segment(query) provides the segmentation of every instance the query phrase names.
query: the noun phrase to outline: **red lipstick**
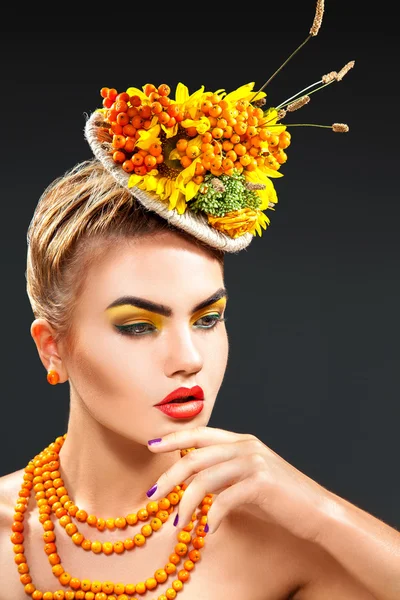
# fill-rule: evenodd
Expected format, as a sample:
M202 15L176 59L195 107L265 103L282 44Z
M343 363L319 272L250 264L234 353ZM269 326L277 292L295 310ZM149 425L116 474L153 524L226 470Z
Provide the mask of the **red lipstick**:
M190 418L200 413L204 406L204 392L200 386L195 386L191 388L181 387L168 394L160 403L154 405L160 410L169 416L175 418ZM184 399L182 402L178 401Z
M159 402L156 406L163 405L169 402L180 399L185 398L192 397L192 399L204 400L204 393L201 387L197 385L191 388L183 387L178 388L166 396L163 400Z

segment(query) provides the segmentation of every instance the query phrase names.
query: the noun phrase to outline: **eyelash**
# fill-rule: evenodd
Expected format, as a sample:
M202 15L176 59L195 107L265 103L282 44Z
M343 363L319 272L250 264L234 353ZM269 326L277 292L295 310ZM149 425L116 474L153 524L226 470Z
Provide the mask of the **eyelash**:
M156 330L152 329L142 332L138 332L134 330L135 327L144 325L148 326L153 327L150 323L142 322L144 323L136 323L124 326L120 325L116 325L118 332L123 335L128 335L132 337L140 337L154 332ZM215 329L218 323L225 322L228 320L218 313L214 314L206 315L198 320L206 319L212 317L214 318L212 326L200 326L199 328L205 331Z

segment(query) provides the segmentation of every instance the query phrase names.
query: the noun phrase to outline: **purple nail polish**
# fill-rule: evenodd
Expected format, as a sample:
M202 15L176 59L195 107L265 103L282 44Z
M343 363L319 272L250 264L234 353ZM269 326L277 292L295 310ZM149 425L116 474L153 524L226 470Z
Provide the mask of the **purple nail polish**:
M179 514L177 514L174 520L173 525L176 526L177 526L179 518Z
M148 441L148 445L156 444L161 442L162 440L162 438L156 438Z
M157 489L157 484L154 485L154 486L149 489L146 493L148 497L150 497L154 494Z
M204 531L207 533L209 531L209 527L207 522L204 528Z

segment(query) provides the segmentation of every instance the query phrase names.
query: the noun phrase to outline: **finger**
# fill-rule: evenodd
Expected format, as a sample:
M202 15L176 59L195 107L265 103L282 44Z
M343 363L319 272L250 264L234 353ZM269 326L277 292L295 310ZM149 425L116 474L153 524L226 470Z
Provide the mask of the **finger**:
M186 489L179 504L178 517L180 527L185 527L189 523L191 516L196 510L205 496L223 488L231 486L239 481L252 475L255 471L260 469L261 461L264 466L264 461L260 455L252 455L248 456L241 456L213 466L203 470L197 475Z
M197 448L219 443L228 443L236 440L257 438L250 434L243 434L229 431L218 428L214 428L205 426L201 426L192 429L184 430L170 433L162 438L160 442L152 443L152 439L148 441L148 448L153 452L168 452L177 449L182 449L195 447Z
M188 453L175 463L165 472L160 477L156 483L156 491L150 494L151 490L154 490L154 485L146 494L154 500L164 497L177 485L203 470L208 468L216 464L230 460L239 455L247 454L244 443L226 443L214 446L210 446L196 449Z
M224 518L233 510L237 507L249 504L253 504L257 502L257 498L259 494L259 489L263 478L256 472L250 476L238 482L222 491L214 500L210 509L207 514L208 533L212 534L216 532Z

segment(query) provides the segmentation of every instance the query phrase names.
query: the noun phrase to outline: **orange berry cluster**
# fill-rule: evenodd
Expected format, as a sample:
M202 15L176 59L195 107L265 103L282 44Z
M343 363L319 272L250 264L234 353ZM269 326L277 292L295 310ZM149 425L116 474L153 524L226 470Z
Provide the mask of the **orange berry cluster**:
M233 107L217 93L209 93L200 103L196 120L203 116L208 118L211 127L201 137L201 146L190 143L190 139L199 136L196 127L179 127L175 145L182 168L187 168L193 160L199 157L193 179L196 184L201 184L207 171L217 176L222 174L231 175L235 169L240 173L244 171L253 171L258 167L266 166L276 171L287 159L286 148L290 145L291 139L290 133L285 130L278 135L274 133L273 127L268 128L268 117L260 107L253 106L247 99L239 99ZM146 100L136 95L131 96L126 92L119 93L113 88L102 88L100 93L103 98L103 107L107 109L106 119L110 126L109 133L112 137L112 156L115 163L120 163L125 172L144 175L164 162L163 143L156 141L146 151L136 147L136 142L139 138L139 131L149 129L156 121L168 129L192 117L184 108L169 98L170 88L166 83L157 87L148 83L144 88Z

